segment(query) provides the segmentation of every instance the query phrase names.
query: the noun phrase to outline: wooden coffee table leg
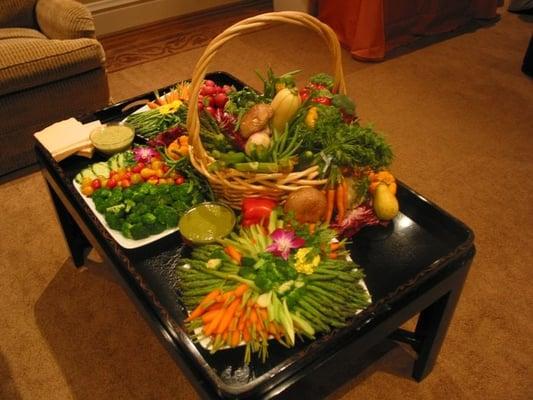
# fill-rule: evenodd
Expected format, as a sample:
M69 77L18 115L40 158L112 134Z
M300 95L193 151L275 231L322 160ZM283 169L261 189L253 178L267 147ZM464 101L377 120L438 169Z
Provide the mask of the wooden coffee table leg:
M412 376L418 381L422 380L432 371L449 326L461 292L468 269L469 265L465 265L457 274L456 282L452 290L425 309L420 313L415 331L415 335L420 342L417 347L418 357L414 364Z
M47 183L50 194L61 226L74 263L76 267L83 267L85 260L85 251L90 246L88 241L74 220L70 215L51 186Z

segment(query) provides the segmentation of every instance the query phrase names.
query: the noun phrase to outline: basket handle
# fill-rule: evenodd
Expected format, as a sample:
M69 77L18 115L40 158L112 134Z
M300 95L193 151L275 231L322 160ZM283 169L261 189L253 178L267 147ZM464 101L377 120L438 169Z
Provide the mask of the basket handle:
M200 140L200 125L198 107L194 106L198 103L198 97L209 63L218 51L226 42L243 34L259 30L266 26L278 23L286 23L304 27L314 31L322 38L327 45L332 61L334 84L334 90L345 95L346 90L343 72L340 44L334 31L328 26L309 14L293 11L284 11L260 14L240 21L226 29L211 41L195 65L191 79L189 107L187 118L187 128L192 149L192 156L202 160L208 165L208 156Z

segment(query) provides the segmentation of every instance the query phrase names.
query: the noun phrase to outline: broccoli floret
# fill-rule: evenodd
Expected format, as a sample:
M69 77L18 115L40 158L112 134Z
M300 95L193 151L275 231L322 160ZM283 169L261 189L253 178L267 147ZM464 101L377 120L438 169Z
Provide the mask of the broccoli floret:
M136 203L134 201L130 199L126 199L124 202L125 208L124 212L128 213L135 207Z
M142 223L147 224L153 224L158 221L155 215L151 213L146 213L142 215L141 219Z
M156 221L157 222L155 222L151 224L147 224L146 226L150 233L154 235L163 232L167 227L164 225Z
M105 219L110 228L116 230L121 230L125 220L122 215L121 215L117 213L111 213L106 213L105 215Z
M136 240L142 239L147 237L151 234L150 233L148 229L144 224L140 223L137 223L132 225L130 229L131 235L131 237L135 240Z
M178 225L179 216L177 211L173 208L169 206L164 205L160 205L155 208L153 213L156 217L158 222L159 222L167 227L174 227Z
M144 214L136 213L131 213L126 216L126 221L132 224L138 223L142 223L142 215Z
M121 233L127 238L132 238L131 229L133 226L134 225L128 222L124 222L122 225L121 229Z
M126 206L125 204L118 204L106 208L105 213L106 217L107 215L108 214L113 214L121 216L123 217Z
M111 189L111 194L107 199L109 206L113 206L121 203L121 202L123 198L122 193L122 189L117 187L112 190Z

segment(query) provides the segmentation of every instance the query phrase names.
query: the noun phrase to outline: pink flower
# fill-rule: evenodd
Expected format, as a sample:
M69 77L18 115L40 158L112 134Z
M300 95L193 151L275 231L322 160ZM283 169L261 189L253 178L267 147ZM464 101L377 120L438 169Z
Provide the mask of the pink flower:
M150 147L144 146L138 146L133 149L134 157L135 161L139 162L148 163L150 162L152 158L158 155L158 152L154 149Z
M301 247L305 244L305 240L295 235L295 232L291 230L276 229L270 236L273 241L273 243L268 246L266 250L270 252L276 256L282 257L283 259L287 260L290 254L291 249L296 249Z

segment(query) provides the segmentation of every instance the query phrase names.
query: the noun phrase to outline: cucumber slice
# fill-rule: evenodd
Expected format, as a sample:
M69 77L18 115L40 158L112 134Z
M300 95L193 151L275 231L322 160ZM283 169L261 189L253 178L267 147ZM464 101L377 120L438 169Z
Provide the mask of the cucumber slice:
M117 154L117 162L119 166L119 168L123 168L126 167L126 159L124 155L124 153L121 153Z
M116 156L114 156L108 160L108 164L111 170L114 171L118 170L119 168L118 161Z
M92 172L97 176L101 176L105 178L109 178L111 170L109 166L106 162L98 162L100 163L96 163L91 166Z
M82 180L86 178L94 179L98 178L97 177L94 173L90 167L85 169L80 172Z
M79 172L75 177L75 181L79 184L81 184L81 183L83 179L82 172Z

